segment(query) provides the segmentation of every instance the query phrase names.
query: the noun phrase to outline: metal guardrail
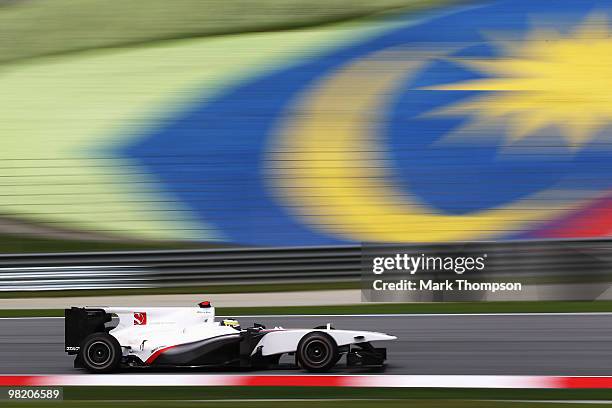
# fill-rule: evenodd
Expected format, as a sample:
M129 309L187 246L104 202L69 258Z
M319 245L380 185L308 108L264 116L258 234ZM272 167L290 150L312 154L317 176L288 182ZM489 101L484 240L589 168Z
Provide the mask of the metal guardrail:
M265 248L233 248L225 249L82 253L0 255L0 291L15 291L129 288L201 286L208 285L229 284L299 283L357 281L360 274L360 247L345 247Z
M362 246L336 246L332 247L241 248L220 248L200 250L178 250L156 251L0 255L0 291L17 291L201 286L225 284L241 285L275 283L318 283L347 281L356 282L360 280L362 256ZM446 254L454 256L488 253L486 270L480 273L480 277L510 278L548 283L612 281L612 240L585 240L581 241L530 241L495 243L491 242L435 245L415 245L408 247L413 254Z

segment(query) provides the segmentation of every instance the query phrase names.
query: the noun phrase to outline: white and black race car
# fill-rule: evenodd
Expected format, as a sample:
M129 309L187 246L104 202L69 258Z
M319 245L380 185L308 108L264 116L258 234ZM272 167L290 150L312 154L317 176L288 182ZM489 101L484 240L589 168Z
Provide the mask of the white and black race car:
M76 355L74 366L95 373L110 373L125 367L229 367L273 368L278 365L280 357L287 354L295 356L295 366L313 372L325 372L335 366L345 354L347 366L382 367L386 358L386 349L372 347L371 341L393 340L397 337L381 333L364 331L335 330L329 324L311 329L286 329L279 327L268 329L259 324L243 329L236 320L230 319L215 322L215 311L209 302L202 302L195 307L178 307L134 308L120 307L82 308L74 307L65 310L65 349L68 354Z

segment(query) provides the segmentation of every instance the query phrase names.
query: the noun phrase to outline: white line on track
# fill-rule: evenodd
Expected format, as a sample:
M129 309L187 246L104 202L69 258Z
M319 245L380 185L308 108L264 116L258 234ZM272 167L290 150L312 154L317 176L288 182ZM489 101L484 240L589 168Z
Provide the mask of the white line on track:
M289 399L285 398L280 399L260 398L247 398L243 399L178 399L174 400L154 399L142 399L136 400L132 399L126 400L87 400L90 401L117 402L127 402L125 401L134 402L224 402L228 403L245 402L313 402L336 401L381 401L381 398L293 398ZM384 401L407 401L400 399L384 399Z
M519 403L544 403L573 404L608 404L612 403L612 400L483 400L485 401L496 402Z
M403 399L398 398L381 400L380 398L296 398L290 399L284 398L280 399L258 398L246 398L244 399L186 399L168 400L140 399L136 400L132 399L126 400L89 400L87 401L105 402L109 403L118 402L184 402L214 402L229 403L252 402L333 402L368 401L374 401L378 402L383 401L402 401L409 405L411 398ZM470 399L461 401L481 402L485 401L487 402L524 403L544 403L579 404L611 404L612 400L492 400L488 399L484 400Z
M306 314L300 315L296 314L292 315L231 315L234 317L257 318L258 317L262 318L279 317L287 318L292 317L442 317L465 316L542 316L557 315L561 316L570 315L612 315L612 312L569 312L531 313L527 312L525 313L408 313L386 314ZM229 317L230 315L220 315L217 317Z
M49 317L0 317L0 320L19 320L38 319L64 319L64 317L62 316L53 316Z
M333 317L362 317L366 318L371 317L458 317L481 316L585 316L612 315L612 312L549 312L551 313L540 312L534 313L525 312L521 313L417 313L407 314L403 313L393 314L306 314L302 315L294 314L262 315L220 315L216 317L254 318L286 318L305 317L310 318ZM17 319L21 320L32 319L63 319L63 316L52 316L50 317L0 317L0 320L4 320Z

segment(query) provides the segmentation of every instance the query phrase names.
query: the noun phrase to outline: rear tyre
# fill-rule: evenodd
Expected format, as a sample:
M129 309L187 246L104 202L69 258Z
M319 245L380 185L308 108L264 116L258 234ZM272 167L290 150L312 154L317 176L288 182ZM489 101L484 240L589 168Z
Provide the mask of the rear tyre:
M335 365L339 358L338 346L332 337L325 333L321 332L311 332L303 337L298 345L296 356L301 367L311 372L324 372L329 371Z
M107 333L99 333L90 334L83 342L80 351L79 357L84 368L90 372L95 373L110 373L118 370L121 360L122 354L120 345L114 337Z

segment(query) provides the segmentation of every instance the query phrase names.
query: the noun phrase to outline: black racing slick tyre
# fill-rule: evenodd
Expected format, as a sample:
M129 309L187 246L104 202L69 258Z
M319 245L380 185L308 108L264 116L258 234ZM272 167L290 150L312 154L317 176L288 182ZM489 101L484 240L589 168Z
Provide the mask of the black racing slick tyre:
M84 368L91 373L110 373L118 370L121 361L122 355L120 344L114 337L107 333L98 332L90 335L84 340L80 349L79 357Z
M329 371L335 365L338 360L339 354L337 345L333 338L327 334L322 332L311 332L304 336L299 343L296 353L296 356L301 367L311 372L324 372Z

